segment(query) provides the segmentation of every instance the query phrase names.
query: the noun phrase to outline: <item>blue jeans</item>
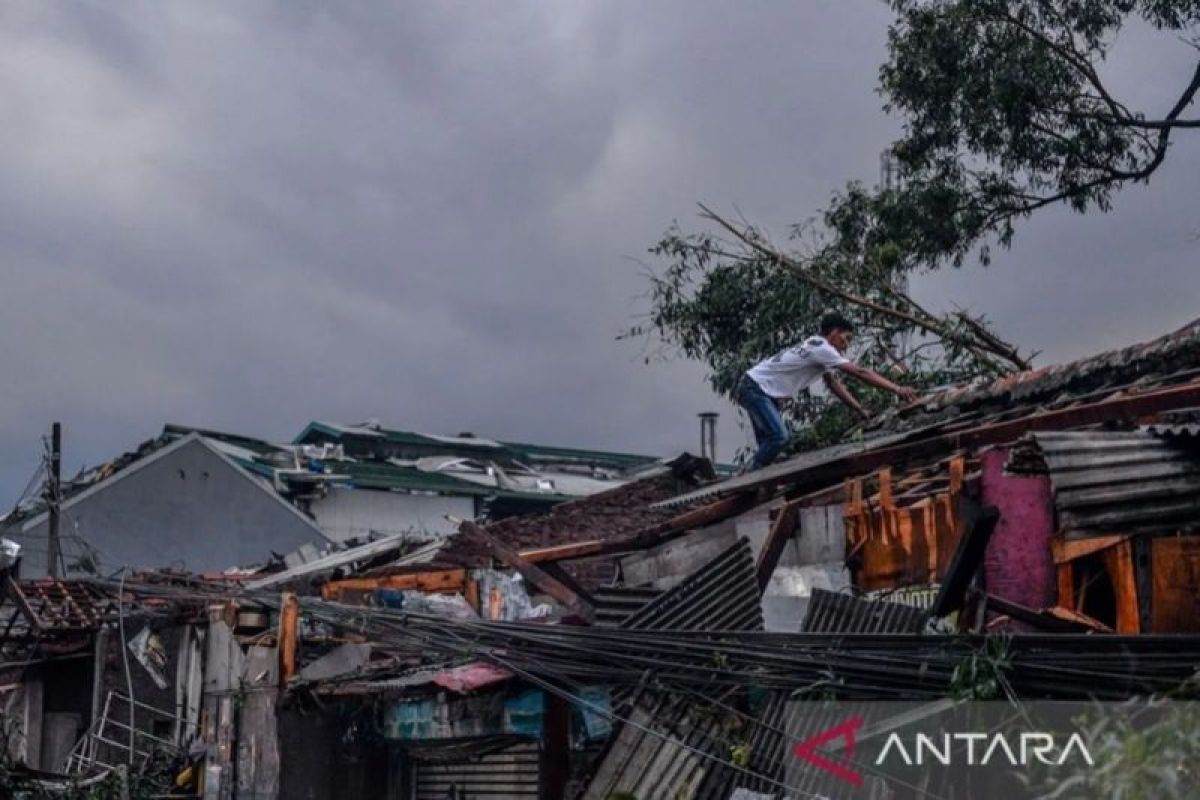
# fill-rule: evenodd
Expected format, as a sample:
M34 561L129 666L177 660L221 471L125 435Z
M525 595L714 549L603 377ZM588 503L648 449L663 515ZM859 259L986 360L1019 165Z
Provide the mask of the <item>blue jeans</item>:
M746 412L750 420L758 447L750 465L750 469L758 469L772 462L789 441L788 431L776 402L748 375L743 375L738 384L735 394L736 401Z

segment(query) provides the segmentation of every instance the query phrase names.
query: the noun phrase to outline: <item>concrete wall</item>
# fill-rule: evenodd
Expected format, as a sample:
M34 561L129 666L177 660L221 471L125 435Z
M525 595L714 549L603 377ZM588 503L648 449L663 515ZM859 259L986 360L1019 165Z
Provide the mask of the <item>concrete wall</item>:
M194 571L209 571L263 563L272 551L284 554L307 542L323 543L321 532L298 511L256 483L254 479L198 440L191 440L144 465L128 466L129 474L120 473L63 506L61 528L62 547L68 564L85 552L80 539L96 551L100 572L111 572L122 566L153 567L173 566ZM22 578L46 575L47 522L35 518L19 533L5 533L23 545Z
M1008 449L995 449L981 454L981 491L983 503L997 508L1001 515L987 547L983 571L986 590L997 596L1035 608L1044 608L1054 604L1057 589L1056 573L1051 554L1051 539L1054 533L1054 510L1050 478L1044 475L1022 476L1005 474L1003 467L1008 457Z
M462 519L473 519L475 515L475 498L419 495L393 492L334 487L325 497L312 502L310 509L319 526L334 540L341 541L352 538L366 540L372 532L387 535L411 534L420 539L440 538L455 532L458 527L444 517L449 514Z

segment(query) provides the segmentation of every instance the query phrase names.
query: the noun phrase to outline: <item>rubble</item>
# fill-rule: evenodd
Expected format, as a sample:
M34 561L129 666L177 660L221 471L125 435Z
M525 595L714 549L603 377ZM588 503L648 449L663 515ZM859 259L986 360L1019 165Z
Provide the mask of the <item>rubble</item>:
M830 791L830 775L805 769L794 753L807 731L837 727L823 700L916 701L931 710L963 700L1120 700L1141 695L1196 699L1200 646L1200 508L1194 499L1199 463L1192 409L1200 404L1200 329L1193 326L1153 342L980 386L954 388L883 420L865 438L722 481L704 461L688 457L630 474L622 484L539 511L493 520L471 515L452 532L419 546L397 533L282 568L205 576L153 569L110 579L22 580L17 558L1 566L0 642L3 714L22 726L23 736L8 741L9 760L86 782L120 770L128 778L167 762L182 786L171 795L213 798L519 797L544 798L804 797ZM373 426L323 426L306 431L297 445L306 458L394 457L414 442ZM494 450L498 443L452 436L452 445Z

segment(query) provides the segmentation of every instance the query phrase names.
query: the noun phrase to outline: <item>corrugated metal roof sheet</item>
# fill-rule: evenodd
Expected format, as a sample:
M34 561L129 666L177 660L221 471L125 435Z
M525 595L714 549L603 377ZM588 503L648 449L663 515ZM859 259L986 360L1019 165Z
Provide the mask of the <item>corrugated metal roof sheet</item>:
M661 590L650 588L604 587L591 591L596 610L595 625L617 627L642 607L662 594Z
M716 767L716 762L698 755L689 748L705 752L720 760L727 760L729 744L716 717L697 712L701 705L696 698L667 691L645 690L626 701L625 715L638 725L623 725L599 766L583 797L587 800L600 800L618 789L645 798L673 796L673 792L690 790L689 796L717 799L715 795L696 795L707 771ZM654 630L763 630L759 590L751 548L746 538L741 540L671 589L659 595L621 623L623 629ZM657 736L647 732L646 728L659 732Z
M834 633L902 633L919 631L924 615L921 610L912 606L880 600L868 600L841 593L814 588L808 606L808 610L801 629L805 632Z
M1059 524L1069 537L1142 532L1168 532L1200 529L1200 459L1196 450L1147 431L1113 432L1088 431L1032 434L1017 445L1010 460L1010 469L1021 472L1040 471L1042 463L1053 485Z
M672 588L645 605L625 620L619 627L637 629L726 630L763 630L760 590L758 586L753 555L749 542L743 538L712 561Z

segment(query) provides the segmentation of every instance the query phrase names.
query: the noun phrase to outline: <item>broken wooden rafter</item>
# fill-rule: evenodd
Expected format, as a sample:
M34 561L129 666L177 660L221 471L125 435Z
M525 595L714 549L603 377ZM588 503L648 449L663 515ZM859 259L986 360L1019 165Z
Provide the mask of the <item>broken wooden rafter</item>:
M321 589L323 599L336 601L341 599L344 592L371 592L379 589L416 590L433 593L464 592L467 576L467 570L460 568L449 570L436 570L368 578L350 578L327 582Z
M960 515L964 521L964 527L951 561L947 568L940 588L929 613L930 618L943 617L963 607L971 582L983 562L988 543L1000 517L999 511L993 506L982 506L960 497Z
M294 592L284 592L281 598L281 608L279 618L278 647L279 667L279 678L281 686L286 686L289 681L297 672L297 658L299 643L299 602Z
M577 614L589 623L595 619L595 608L587 598L542 568L526 559L516 550L487 532L484 528L470 521L463 521L460 526L461 532L478 539L501 562L520 573L527 581Z
M760 590L764 592L788 542L800 529L799 514L801 503L796 500L780 507L760 552L756 565L756 576Z

